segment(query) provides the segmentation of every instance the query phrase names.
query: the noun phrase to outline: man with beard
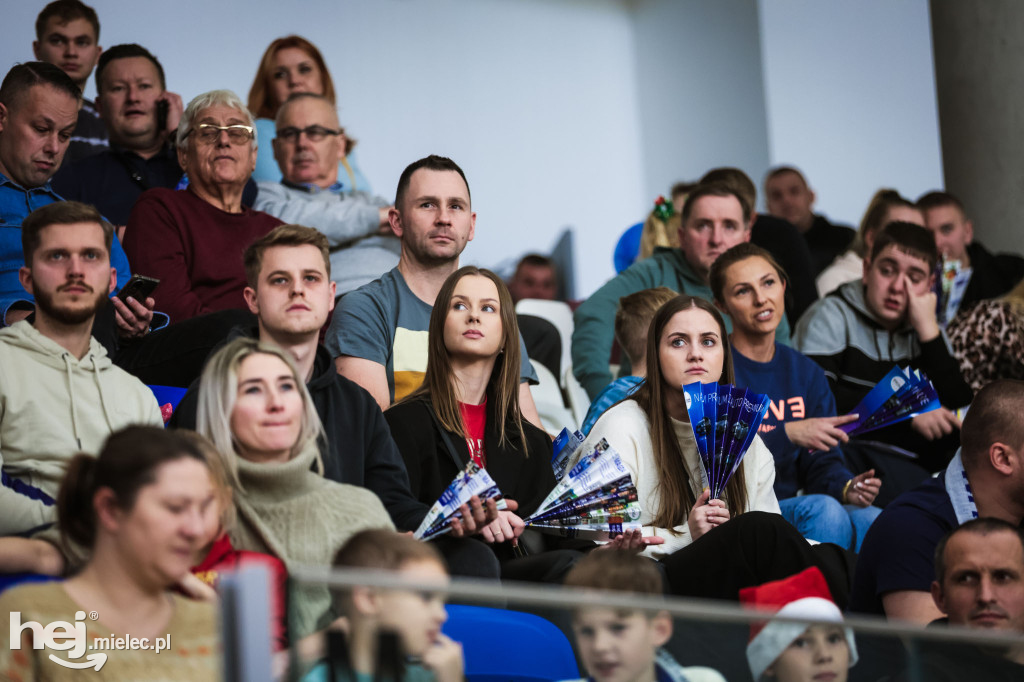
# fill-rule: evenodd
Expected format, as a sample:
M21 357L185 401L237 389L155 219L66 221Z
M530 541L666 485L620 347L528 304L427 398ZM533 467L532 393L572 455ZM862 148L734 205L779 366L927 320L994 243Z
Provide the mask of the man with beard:
M53 503L68 461L77 452L97 453L111 432L136 423L163 425L154 395L141 382L112 364L103 346L90 333L96 313L116 286L116 271L109 261L114 228L92 207L75 202L56 202L38 209L25 218L21 230L25 266L19 269L19 280L36 301L34 321L23 320L0 331L0 365L4 379L0 386L0 535L23 534L54 520Z
M7 229L0 230L0 327L28 318L34 308L33 297L25 292L19 282L18 270L22 263L19 224L32 210L63 199L51 187L50 178L57 172L70 142L81 100L81 94L74 82L59 68L45 62L30 62L12 67L0 85L0 226ZM148 329L154 315L143 302L131 300L128 304L117 302L96 335L103 341L115 333L125 340L142 336ZM111 264L117 271L117 284L125 285L130 277L128 259L115 236L108 251ZM108 348L113 348L116 342L110 341Z
M414 391L422 382L426 370L428 327L434 301L446 278L458 269L460 255L475 235L476 214L472 209L468 182L461 168L449 158L431 155L409 165L400 176L395 203L388 216L392 230L401 241L401 253L398 265L374 281L342 297L328 330L325 343L333 358L339 373L365 388L383 409ZM521 357L519 402L523 415L537 426L540 422L528 383L538 381L520 338Z

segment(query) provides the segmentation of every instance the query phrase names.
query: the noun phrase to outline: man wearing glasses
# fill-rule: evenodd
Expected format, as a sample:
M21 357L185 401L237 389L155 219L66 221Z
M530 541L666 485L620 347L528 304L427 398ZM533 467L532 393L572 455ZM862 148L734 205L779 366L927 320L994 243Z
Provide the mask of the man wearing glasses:
M285 221L314 227L327 236L331 250L331 273L340 295L373 281L397 265L400 253L400 241L392 234L388 220L389 201L361 191L353 191L348 178L339 177L339 162L344 159L349 145L334 108L325 97L308 93L301 93L292 96L279 110L276 120L276 137L273 142L274 155L282 173L282 182L260 182L255 207Z
M215 90L197 96L186 107L178 128L176 146L179 164L189 177L189 186L182 190L155 188L143 193L133 209L125 231L124 246L134 272L161 280L153 293L157 308L169 314L173 323L209 313L246 307L243 295L246 279L241 256L245 246L259 238L281 223L277 218L243 205L243 192L255 165L257 146L252 117L238 96L228 90Z

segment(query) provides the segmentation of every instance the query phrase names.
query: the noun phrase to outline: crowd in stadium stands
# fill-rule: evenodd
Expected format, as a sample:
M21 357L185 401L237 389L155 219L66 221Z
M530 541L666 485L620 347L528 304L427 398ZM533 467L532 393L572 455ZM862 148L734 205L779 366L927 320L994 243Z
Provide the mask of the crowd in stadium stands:
M359 588L340 598L317 586L288 587L287 576L298 565L390 570L443 591L450 575L723 600L833 623L808 627L771 619L752 630L746 657L753 680L846 680L852 665L871 657L843 624L843 613L874 614L906 625L951 625L1024 633L1024 259L982 247L964 203L943 190L913 200L880 188L856 231L814 212L815 193L800 169L777 166L763 180L767 212L756 212L756 184L739 168L715 168L658 200L624 269L573 309L571 338L532 309L516 315L520 301L555 300L564 288L554 261L527 244L510 280L459 261L477 228L468 179L455 160L436 154L409 163L390 198L371 190L338 117L334 83L319 49L298 35L276 39L263 54L247 100L224 88L185 98L169 89L160 60L139 43L100 48L98 15L78 0L55 0L38 14L33 60L12 66L0 85L0 579L0 605L26 622L74 621L93 611L88 637L173 635L174 647L159 658L137 651L109 657L107 679L215 679L221 670L216 608L220 573L248 562L269 568L273 646L282 653L344 620L351 679L373 679L382 632L394 635L401 680L464 680L462 648L440 632L446 617L441 593ZM561 383L569 369L591 401L580 455L604 440L618 452L635 485L642 529L599 540L541 535L523 523L555 486L552 443L533 389L550 371ZM674 635L666 612L580 607L571 622L588 680L724 680L707 667L680 665L662 648ZM768 409L746 456L717 499L706 485L683 384L729 382L769 396ZM862 437L847 434L856 405L896 366L923 371L942 405ZM965 646L923 648L926 679L1023 679L1024 651ZM425 543L412 537L450 481L471 463L488 469L506 503L472 498L445 535ZM70 679L33 646L33 626L0 632L0 679ZM181 387L181 400L160 406L153 385ZM334 663L322 662L306 679L337 679ZM81 95L95 73L96 102Z

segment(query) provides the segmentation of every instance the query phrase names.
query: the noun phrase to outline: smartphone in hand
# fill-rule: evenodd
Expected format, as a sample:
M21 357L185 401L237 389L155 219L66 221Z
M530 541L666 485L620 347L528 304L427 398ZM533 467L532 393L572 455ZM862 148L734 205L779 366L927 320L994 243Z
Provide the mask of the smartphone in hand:
M170 103L165 98L156 102L156 116L157 130L162 131L166 130L168 124L169 110Z
M127 298L131 297L144 304L145 300L150 296L160 282L159 279L144 276L134 273L128 283L119 291L117 295L123 302L127 302Z

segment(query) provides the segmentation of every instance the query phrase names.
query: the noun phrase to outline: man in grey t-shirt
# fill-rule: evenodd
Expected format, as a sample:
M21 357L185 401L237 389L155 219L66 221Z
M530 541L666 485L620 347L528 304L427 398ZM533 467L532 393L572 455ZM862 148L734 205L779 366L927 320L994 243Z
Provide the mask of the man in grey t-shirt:
M343 297L339 303L327 334L326 345L334 358L339 373L364 387L384 409L411 392L421 384L427 361L427 341L430 312L444 280L459 268L459 257L474 235L476 214L472 212L468 183L461 168L448 158L431 155L408 166L401 175L396 193L396 201L388 216L391 228L401 241L401 255L398 265L379 279ZM521 370L520 405L524 415L535 424L541 424L527 382L536 378L520 340L524 362Z

